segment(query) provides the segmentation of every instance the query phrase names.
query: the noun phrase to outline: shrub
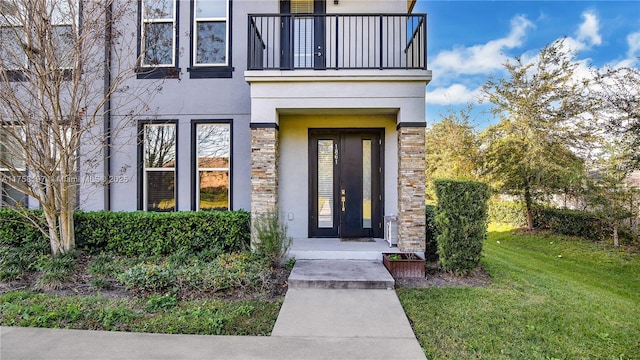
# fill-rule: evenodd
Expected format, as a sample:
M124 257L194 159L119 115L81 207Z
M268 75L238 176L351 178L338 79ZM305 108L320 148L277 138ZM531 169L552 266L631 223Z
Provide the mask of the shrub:
M425 256L425 260L430 261L438 261L437 246L437 233L435 221L435 215L436 207L433 205L426 205L426 237Z
M49 245L44 236L33 223L28 220L25 215L40 223L41 226L46 227L46 223L41 211L37 210L24 210L24 215L18 211L10 209L0 209L0 244L15 247L20 247L27 244L42 243Z
M173 287L175 278L175 271L173 267L166 263L161 264L141 263L130 268L120 275L120 279L128 290L132 290L136 292L153 293L163 292Z
M526 212L523 204L510 201L490 201L488 205L488 213L490 222L508 224L515 226L525 226L527 222L526 217Z
M438 200L435 221L438 233L437 238L438 252L440 263L444 270L463 274L471 271L477 267L481 256L482 246L487 234L487 203L489 195L489 190L486 184L471 181L453 180L435 180L435 187Z
M209 211L164 213L144 212L120 212L99 211L95 212L76 212L75 218L77 244L87 250L94 252L104 249L122 255L167 255L184 249L191 254L202 252L217 254L242 251L248 249L250 241L250 214L244 211Z
M89 273L94 276L99 276L103 277L108 276L113 276L117 274L120 269L113 255L102 253L93 258L89 263L87 269Z
M253 225L256 233L255 249L257 253L270 261L273 266L278 267L282 266L283 262L291 244L292 240L287 234L287 226L279 220L278 212L271 211L261 215L255 220Z
M38 259L43 255L48 254L50 250L48 241L44 237L42 233L22 214L17 211L8 209L0 209L0 279L5 280L14 280L20 278L26 271L35 270ZM41 211L28 211L36 221L40 221L44 222Z
M42 272L36 283L36 288L41 289L57 289L61 288L62 284L68 281L73 274L77 264L76 253L74 252L69 252L64 254L60 254L53 257L46 255L40 257L37 262L36 269Z
M534 223L534 227L540 229L571 236L575 236L596 241L607 238L612 232L611 228L606 221L602 219L594 213L574 210L546 208L535 208L533 212Z
M247 250L250 244L250 214L244 211L209 211L164 213L144 212L118 212L104 211L88 212L78 211L73 214L77 247L94 253L105 250L122 255L167 255L186 248L189 253L207 252L214 255ZM0 245L18 248L28 246L39 249L44 248L49 252L49 243L42 233L19 212L8 209L0 209ZM43 222L42 212L37 210L27 210L29 217Z
M179 288L186 288L197 289L204 292L218 292L230 289L235 289L261 286L268 271L263 262L258 261L258 255L247 252L242 253L222 254L210 263L203 263L196 261L187 266L184 266L176 270L176 277Z

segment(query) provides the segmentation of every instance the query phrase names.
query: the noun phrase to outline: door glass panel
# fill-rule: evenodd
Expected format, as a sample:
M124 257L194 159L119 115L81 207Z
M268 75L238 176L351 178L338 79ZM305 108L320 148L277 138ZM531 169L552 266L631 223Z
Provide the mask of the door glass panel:
M309 68L313 66L313 55L314 21L312 17L294 17L294 68ZM313 0L291 0L291 14L313 14Z
M362 140L362 151L363 157L362 162L363 166L362 171L362 187L363 191L362 198L362 206L363 212L362 216L363 222L362 226L366 229L371 229L372 197L372 185L371 162L371 152L372 140Z
M333 214L334 208L333 204L334 194L333 154L334 140L318 140L318 177L317 181L318 187L317 193L318 215L318 228L333 228Z
M294 23L294 68L309 68L313 66L313 34L314 22L313 18L303 17L305 18L295 18Z

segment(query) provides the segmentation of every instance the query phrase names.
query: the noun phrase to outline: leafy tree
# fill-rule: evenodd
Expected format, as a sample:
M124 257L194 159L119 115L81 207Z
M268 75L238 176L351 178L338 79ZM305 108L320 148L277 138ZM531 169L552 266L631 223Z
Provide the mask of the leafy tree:
M628 186L627 178L633 169L632 164L631 148L621 145L625 140L612 139L609 143L605 144L601 153L594 164L596 169L588 182L587 202L601 217L609 222L613 231L614 247L620 247L618 232L622 220L629 217L638 215L633 206L633 197L638 191Z
M433 180L440 178L456 179L477 180L476 170L478 166L479 140L475 129L468 123L472 108L470 104L466 109L462 109L457 113L451 109L443 116L441 121L433 125L426 133L425 146L426 168L426 185L427 199L435 201L435 192Z
M116 129L104 130L104 121L115 108L110 97L117 93L120 99L119 106L127 106L134 102L143 110L146 97L154 91L154 84L145 84L145 88L133 88L124 84L133 74L136 46L127 43L118 30L123 28L122 24L135 21L135 2L96 1L58 0L0 0L0 139L0 167L3 177L3 206L12 206L20 210L23 203L19 198L27 196L36 201L42 210L46 225L31 216L29 212L22 212L49 240L52 254L66 253L75 246L73 212L79 203L78 192L83 171L88 174L103 163L105 146L116 136ZM133 110L128 116L137 115Z
M483 174L499 191L520 197L525 203L528 228L533 229L533 217L532 208L542 195L563 190L571 180L583 171L583 162L575 153L591 136L582 117L589 108L589 104L584 95L586 82L575 81L576 64L571 53L565 49L561 39L543 48L535 60L526 64L520 56L504 64L508 76L500 79L490 78L483 87L483 93L494 106L492 112L501 119L499 123L486 129L481 135L483 163Z
M631 188L627 182L629 175L635 170L640 168L640 70L631 67L607 68L593 71L593 82L589 89L589 95L594 106L591 110L594 122L600 125L601 135L598 142L593 144L594 152L593 176L589 176L587 197L588 205L599 213L601 217L609 221L613 230L614 246L619 246L618 231L622 220L629 217L638 215L633 200L637 193L636 189Z
M627 147L628 151L624 154L632 161L630 165L640 169L640 70L630 67L613 68L608 68L594 71L594 86L590 87L590 95L596 105L593 110L594 116L598 122L603 124L607 132L619 140L617 146Z

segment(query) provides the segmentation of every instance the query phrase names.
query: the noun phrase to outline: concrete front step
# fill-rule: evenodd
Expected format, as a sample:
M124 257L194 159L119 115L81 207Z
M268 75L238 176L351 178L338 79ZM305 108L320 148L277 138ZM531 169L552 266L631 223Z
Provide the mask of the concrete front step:
M288 257L293 257L299 260L359 260L382 261L382 252L397 251L397 248L391 248L385 240L381 239L375 239L371 242L343 241L337 238L295 238L289 251Z
M380 261L354 260L297 260L288 280L288 284L289 288L310 288L333 289L393 289L395 282L393 278L384 266Z

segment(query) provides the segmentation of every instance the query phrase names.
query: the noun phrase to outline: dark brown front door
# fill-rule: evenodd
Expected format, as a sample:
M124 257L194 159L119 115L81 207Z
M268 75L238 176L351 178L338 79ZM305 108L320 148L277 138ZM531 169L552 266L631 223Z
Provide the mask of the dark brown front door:
M384 133L382 129L309 129L310 200L309 237L332 237L349 238L382 237L382 224L383 205L382 183L383 169L382 158L383 148L382 141Z

